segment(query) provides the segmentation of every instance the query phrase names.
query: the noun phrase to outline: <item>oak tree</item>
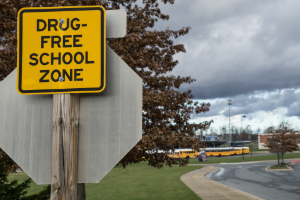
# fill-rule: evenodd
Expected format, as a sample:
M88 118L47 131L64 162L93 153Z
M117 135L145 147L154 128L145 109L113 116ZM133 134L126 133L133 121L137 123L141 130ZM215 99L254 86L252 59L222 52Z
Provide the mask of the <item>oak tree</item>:
M268 134L271 134L264 145L266 147L268 147L270 152L275 153L278 151L281 156L282 160L282 163L284 163L284 154L288 152L292 152L300 148L298 146L299 139L299 135L291 128L290 128L289 124L285 122L281 122L278 128L273 127L269 127L268 132ZM278 135L278 145L277 142L277 133Z

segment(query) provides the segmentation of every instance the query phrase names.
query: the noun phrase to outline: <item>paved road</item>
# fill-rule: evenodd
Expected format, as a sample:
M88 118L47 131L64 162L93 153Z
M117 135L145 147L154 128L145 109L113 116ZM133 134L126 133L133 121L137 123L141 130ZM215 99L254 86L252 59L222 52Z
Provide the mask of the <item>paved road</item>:
M229 186L246 192L262 198L268 200L300 200L300 163L292 166L295 171L266 171L266 167L277 163L273 161L269 162L246 164L233 164L213 165L216 166L221 167L221 169L206 176L214 180Z
M259 153L253 153L252 156L258 156L273 155L278 155L276 153L262 152L264 153L261 152ZM249 154L244 154L245 157L251 157L251 153L247 153ZM285 154L293 154L300 153L300 152L294 152L292 153L288 152ZM242 155L235 155L233 156L229 156L232 157L242 157Z
M240 157L242 162L242 155L232 155L230 156L225 156L221 157L211 156L207 157L208 159L212 159L227 158L235 158ZM252 156L258 156L273 155L277 155L273 153L265 153L263 154L252 154ZM244 157L251 157L251 153L247 154L244 154ZM196 158L189 158L192 159L198 159Z
M230 156L217 157L215 156L209 156L208 159L212 159L225 158L230 158L228 157L232 158L241 157L242 159L242 155L232 155ZM256 154L258 153L253 153L252 156L261 156L272 155L276 155L276 153L271 153L267 152L269 153L262 153ZM247 153L249 154L244 154L244 157L251 157L251 153ZM294 154L298 153L299 154L300 152L295 152L292 154ZM286 153L287 154L291 154L293 153L288 153L290 152ZM189 158L192 159L198 159L196 158ZM300 158L300 155L299 156Z

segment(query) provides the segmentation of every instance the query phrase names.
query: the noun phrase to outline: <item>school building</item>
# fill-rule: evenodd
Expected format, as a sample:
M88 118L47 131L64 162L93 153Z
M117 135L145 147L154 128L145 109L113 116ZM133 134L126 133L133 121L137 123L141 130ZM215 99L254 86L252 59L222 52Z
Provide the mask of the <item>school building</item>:
M259 134L258 137L258 149L269 149L266 147L264 147L264 145L267 141L267 139L272 137L273 134ZM299 139L300 137L300 133L295 133L298 134L299 134ZM300 143L298 143L299 148L300 147Z

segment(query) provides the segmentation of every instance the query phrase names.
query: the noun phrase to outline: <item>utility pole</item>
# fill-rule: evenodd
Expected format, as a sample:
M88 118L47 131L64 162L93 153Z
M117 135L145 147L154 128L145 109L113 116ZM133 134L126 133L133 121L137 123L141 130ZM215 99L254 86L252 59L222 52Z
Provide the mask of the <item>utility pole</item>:
M248 138L249 140L249 131L251 134L250 133L251 147L251 157L252 155L252 131L250 127L250 132L248 128L250 126L251 128L251 125L247 125L247 130Z
M230 105L232 105L232 101L233 100L229 99L228 98L227 103L229 106L229 143L230 143L229 147L231 147L231 141L232 143L231 138L232 140L231 136L230 123Z
M242 143L242 151L243 163L244 161L244 156L243 149L244 145L242 137L242 119L246 117L244 114L242 117L241 115L241 127L240 136Z
M279 158L279 152L278 139L278 131L276 131L277 133L277 150L278 164L278 169L280 166L280 164L279 161L280 163Z

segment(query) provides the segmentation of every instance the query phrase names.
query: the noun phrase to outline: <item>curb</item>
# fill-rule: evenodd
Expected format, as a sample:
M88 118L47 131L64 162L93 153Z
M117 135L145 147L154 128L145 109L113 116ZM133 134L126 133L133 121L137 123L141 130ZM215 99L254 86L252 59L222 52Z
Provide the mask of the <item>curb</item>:
M222 164L249 164L258 163L262 161L253 161L251 162L245 162L231 163L219 163Z

